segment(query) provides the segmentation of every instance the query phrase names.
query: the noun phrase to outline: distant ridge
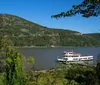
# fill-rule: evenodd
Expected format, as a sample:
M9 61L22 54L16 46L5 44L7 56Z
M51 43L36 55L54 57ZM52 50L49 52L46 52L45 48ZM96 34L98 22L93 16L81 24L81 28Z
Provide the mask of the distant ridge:
M42 26L38 24L27 20L17 16L8 14L0 14L0 35L4 37L4 38L8 38L11 39L15 46L45 46L49 47L60 46L100 46L100 42L98 41L99 37L98 35L98 38L94 36L97 34L82 34L79 32L70 30L58 29L54 28L50 28L43 26Z

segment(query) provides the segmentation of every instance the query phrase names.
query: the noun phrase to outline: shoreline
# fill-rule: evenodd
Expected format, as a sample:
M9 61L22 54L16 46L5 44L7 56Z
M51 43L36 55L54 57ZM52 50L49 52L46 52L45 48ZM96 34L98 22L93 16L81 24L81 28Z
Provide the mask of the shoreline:
M16 48L82 48L95 47L100 47L100 46L83 46L85 47L77 46L13 46Z

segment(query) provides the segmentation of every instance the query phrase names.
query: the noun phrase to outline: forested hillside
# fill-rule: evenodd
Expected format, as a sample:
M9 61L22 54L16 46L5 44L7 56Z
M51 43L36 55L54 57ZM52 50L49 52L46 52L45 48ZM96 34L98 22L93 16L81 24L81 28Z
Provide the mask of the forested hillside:
M61 29L51 28L45 27L35 23L22 18L17 16L6 14L0 14L0 35L4 37L4 38L11 39L14 44L14 46L49 46L47 47L54 46L100 46L100 41L99 43L100 38L90 34L91 35L86 34L82 34L76 31L67 30Z

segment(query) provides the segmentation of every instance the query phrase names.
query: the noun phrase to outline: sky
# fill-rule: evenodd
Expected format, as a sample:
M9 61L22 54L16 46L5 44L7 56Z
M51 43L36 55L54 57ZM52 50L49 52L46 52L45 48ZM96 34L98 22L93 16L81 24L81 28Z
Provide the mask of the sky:
M58 19L51 18L52 15L57 14L61 12L66 11L70 9L71 9L72 5L76 4L80 4L83 0L0 0L0 13L10 14L18 16L28 20L34 22L43 26L49 27L50 28L65 29L77 31L83 33L89 33L100 32L100 16L96 17L84 18L79 15L73 16L74 17L61 18L57 20Z

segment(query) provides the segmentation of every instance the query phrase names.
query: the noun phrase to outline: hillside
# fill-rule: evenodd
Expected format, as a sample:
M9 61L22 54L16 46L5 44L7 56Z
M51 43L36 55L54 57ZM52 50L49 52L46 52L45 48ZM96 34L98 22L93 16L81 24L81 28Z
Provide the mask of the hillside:
M76 31L67 30L61 29L51 28L45 27L35 23L22 18L17 16L6 14L0 14L0 35L4 37L5 38L10 38L13 42L15 46L99 46L100 44L100 43L97 38L96 38L91 35L91 36L86 34L84 35L83 35L80 33Z
M83 34L90 37L95 41L97 41L95 42L99 44L100 42L100 33L91 33L87 34Z

